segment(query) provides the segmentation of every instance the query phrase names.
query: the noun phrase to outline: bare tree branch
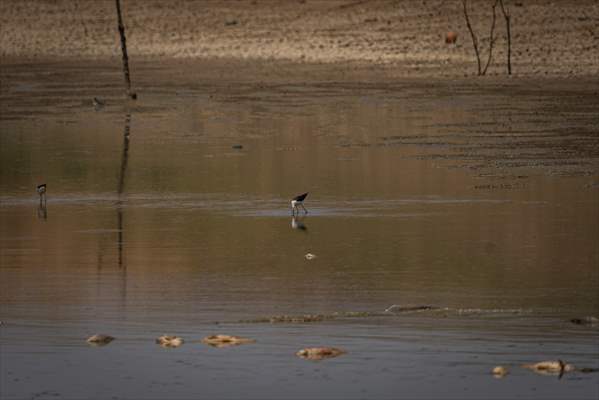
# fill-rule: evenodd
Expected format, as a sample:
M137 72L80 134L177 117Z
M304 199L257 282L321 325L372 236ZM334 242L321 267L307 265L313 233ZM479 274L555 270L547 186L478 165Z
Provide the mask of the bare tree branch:
M131 92L131 86L129 68L127 50L126 46L126 42L125 29L123 24L120 4L120 0L116 0L116 4L118 21L118 28L120 35L122 53L123 69L126 87L126 95L132 99L136 99L137 95Z
M480 55L478 47L478 41L470 23L470 22L467 9L467 0L462 0L463 10L467 26L471 35L473 45L476 55L478 66L478 75L481 75L482 71L481 70L481 66Z
M508 74L511 75L511 42L510 21L510 17L509 10L506 11L506 9L504 6L503 0L499 0L499 3L506 23L507 41L508 46L507 57L507 62Z
M499 0L496 0L492 7L492 22L490 30L489 41L489 46L488 57L487 62L482 72L482 75L485 75L492 59L492 57L493 47L495 42L494 31L496 20L496 12L495 10Z

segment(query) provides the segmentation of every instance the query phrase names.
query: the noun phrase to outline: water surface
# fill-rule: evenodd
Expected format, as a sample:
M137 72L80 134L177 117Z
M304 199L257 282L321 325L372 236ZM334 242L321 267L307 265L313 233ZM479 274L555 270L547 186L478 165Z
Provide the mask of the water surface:
M582 367L599 368L598 327L573 325L569 319L599 315L599 136L596 126L599 104L592 90L578 85L552 87L549 81L481 84L411 81L380 84L330 81L197 80L147 65L138 76L140 99L133 105L120 98L118 70L86 66L5 67L0 95L0 325L1 398L473 398L598 398L599 374L570 373L563 376L539 376L518 365L557 358ZM217 350L200 343L200 339L218 332L256 338L256 344ZM300 348L321 345L342 347L348 355L311 363L293 356ZM320 323L257 323L273 315L337 315ZM288 200L307 190L308 215L292 219ZM187 341L180 349L162 349L152 341L164 333L181 335ZM95 333L109 333L118 339L104 347L89 347L84 339ZM393 304L437 306L424 312L384 313ZM512 371L505 379L494 379L489 372L496 365L508 365ZM47 202L40 204L34 186L48 183ZM90 104L94 95L104 98L107 106L97 110Z

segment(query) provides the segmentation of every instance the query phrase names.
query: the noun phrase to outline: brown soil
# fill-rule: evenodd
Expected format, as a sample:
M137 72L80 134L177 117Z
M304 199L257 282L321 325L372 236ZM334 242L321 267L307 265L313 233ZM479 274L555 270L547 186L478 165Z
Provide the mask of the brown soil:
M395 76L459 76L476 74L476 59L459 0L397 1L308 0L270 1L262 0L246 1L122 0L130 56L133 62L143 59L188 59L199 60L230 59L261 62L274 60L295 63L384 67ZM73 59L84 60L119 58L120 52L114 1L31 0L23 1L0 1L0 55L3 63ZM595 75L599 73L599 2L592 0L563 0L552 2L541 0L504 0L512 16L512 62L515 75ZM481 43L483 64L486 60L492 1L470 0L470 18ZM489 74L505 74L505 23L499 10L495 30L497 38ZM450 30L458 34L456 44L445 44L445 36Z

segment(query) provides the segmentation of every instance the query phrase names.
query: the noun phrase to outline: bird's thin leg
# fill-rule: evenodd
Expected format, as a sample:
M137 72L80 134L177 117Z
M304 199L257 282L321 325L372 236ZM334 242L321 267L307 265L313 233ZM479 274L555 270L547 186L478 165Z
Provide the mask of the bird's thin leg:
M301 206L304 210L307 215L308 213L308 212L304 205L302 204L300 204Z

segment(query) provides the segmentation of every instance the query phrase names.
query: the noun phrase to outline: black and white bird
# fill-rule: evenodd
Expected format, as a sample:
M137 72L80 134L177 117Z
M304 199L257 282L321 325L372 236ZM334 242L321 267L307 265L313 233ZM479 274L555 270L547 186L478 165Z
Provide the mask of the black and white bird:
M36 187L36 190L40 197L40 204L42 201L42 197L43 197L45 201L46 187L48 186L44 183L45 184L41 184Z
M94 97L92 101L92 103L95 109L98 110L105 106L105 102L100 99L96 97Z
M308 213L307 209L304 207L303 202L306 197L307 197L308 193L307 191L306 193L299 195L295 197L291 200L292 215L295 215L296 210L299 215L299 207L301 206L306 214Z

